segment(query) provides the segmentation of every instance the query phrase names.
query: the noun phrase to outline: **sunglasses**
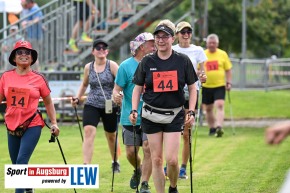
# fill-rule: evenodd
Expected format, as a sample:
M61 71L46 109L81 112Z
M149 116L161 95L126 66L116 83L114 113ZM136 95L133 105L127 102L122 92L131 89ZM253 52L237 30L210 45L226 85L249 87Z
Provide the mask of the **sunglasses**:
M98 51L100 51L102 48L104 51L108 49L108 47L104 46L95 46L95 49Z
M181 34L184 35L187 33L188 34L192 34L192 31L190 30L183 30L185 31L180 31Z
M16 54L19 55L23 55L23 54L27 55L31 55L31 50L16 50Z

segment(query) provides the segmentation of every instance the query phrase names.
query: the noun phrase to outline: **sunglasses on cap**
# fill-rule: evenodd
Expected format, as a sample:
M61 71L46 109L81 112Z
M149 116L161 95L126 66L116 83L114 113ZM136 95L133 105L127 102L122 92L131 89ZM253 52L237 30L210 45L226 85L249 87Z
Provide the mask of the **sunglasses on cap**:
M106 46L95 46L95 49L98 51L102 50L100 49L106 50L109 48Z
M27 55L31 55L31 50L16 50L16 54L19 55L23 55L23 54Z
M179 32L183 35L185 35L187 33L188 34L192 34L192 31L190 30L183 30Z

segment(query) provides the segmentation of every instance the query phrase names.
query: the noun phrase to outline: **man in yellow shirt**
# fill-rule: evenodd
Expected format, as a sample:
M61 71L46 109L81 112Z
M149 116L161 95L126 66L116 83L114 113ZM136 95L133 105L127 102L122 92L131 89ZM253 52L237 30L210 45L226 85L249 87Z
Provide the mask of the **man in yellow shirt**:
M205 63L205 72L207 77L207 81L202 84L202 101L205 106L207 123L210 129L209 131L209 135L216 135L216 137L221 137L224 133L222 128L224 119L224 108L225 92L231 90L232 70L231 72L232 65L226 52L218 48L219 42L219 37L215 34L210 34L207 38L206 43L207 49L204 51L208 59Z

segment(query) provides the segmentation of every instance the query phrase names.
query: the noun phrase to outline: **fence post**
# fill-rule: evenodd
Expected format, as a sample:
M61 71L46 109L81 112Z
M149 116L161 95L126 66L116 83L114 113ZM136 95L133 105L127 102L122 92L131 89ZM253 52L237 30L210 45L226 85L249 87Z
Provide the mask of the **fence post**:
M268 87L269 83L268 85L269 81L269 68L270 64L272 61L271 59L267 59L265 62L265 66L264 70L265 68L264 73L264 88L267 93L268 91Z
M245 61L246 60L242 59L240 61L240 87L241 89L245 88L246 84L246 68Z

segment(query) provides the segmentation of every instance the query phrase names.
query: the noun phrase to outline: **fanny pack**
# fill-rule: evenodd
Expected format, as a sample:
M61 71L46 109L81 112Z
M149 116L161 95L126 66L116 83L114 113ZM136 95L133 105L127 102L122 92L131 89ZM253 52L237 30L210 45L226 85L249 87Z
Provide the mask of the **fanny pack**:
M182 109L182 107L172 108L171 109L157 108L149 105L145 103L143 103L142 112L142 118L144 118L155 123L168 124L172 122L176 116Z
M14 136L21 137L22 137L27 129L34 118L38 113L38 109L34 114L15 129L14 131L10 130L9 129L6 124L6 128L7 128L9 134Z

